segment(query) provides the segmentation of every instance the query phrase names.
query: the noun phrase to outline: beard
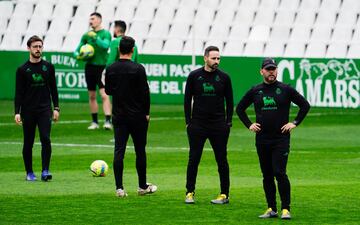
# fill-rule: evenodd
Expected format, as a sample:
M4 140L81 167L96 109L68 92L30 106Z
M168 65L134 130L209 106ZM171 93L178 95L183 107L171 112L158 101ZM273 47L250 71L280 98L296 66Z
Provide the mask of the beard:
M211 69L216 70L218 68L219 64L215 63L212 65L208 67L213 68Z
M42 54L41 52L34 52L36 53L31 53L31 55L32 57L37 59L40 58L41 58Z

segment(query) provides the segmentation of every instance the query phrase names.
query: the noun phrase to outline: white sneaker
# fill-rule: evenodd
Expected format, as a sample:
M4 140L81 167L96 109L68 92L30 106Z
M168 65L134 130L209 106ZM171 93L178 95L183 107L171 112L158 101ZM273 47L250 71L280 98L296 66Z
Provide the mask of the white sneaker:
M104 129L107 130L112 130L112 124L110 122L106 121L103 126Z
M186 194L185 203L188 204L194 204L195 203L194 194L196 193L192 192L190 192Z
M150 183L147 183L148 187L145 189L143 189L139 187L138 190L138 195L142 195L151 194L157 191L157 186Z
M128 195L124 190L120 188L121 189L117 189L116 192L116 196L119 197L124 198L122 197L127 197Z
M93 122L92 122L90 126L89 125L88 130L92 130L99 129L99 125L97 123Z

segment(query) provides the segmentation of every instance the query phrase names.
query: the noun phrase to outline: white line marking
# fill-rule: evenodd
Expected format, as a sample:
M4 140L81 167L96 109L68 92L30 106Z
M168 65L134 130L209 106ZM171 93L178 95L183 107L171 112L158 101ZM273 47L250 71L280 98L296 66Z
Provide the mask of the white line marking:
M355 113L349 112L345 113L343 112L339 112L337 113L311 113L307 114L307 116L314 117L330 115L359 115L359 113L353 112ZM158 121L177 120L185 120L185 118L183 117L150 117L150 121ZM91 123L91 121L89 120L75 120L61 121L61 120L56 123L58 124L76 124ZM7 126L16 125L15 122L11 122L13 123L0 123L0 126ZM294 117L298 114L290 114L290 117ZM249 115L249 118L255 118L255 115ZM235 115L233 119L238 118Z

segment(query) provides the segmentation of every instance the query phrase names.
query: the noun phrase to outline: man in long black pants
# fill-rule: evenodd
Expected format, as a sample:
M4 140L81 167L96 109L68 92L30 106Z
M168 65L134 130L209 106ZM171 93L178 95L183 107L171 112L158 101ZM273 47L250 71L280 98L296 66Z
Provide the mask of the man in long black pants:
M195 186L198 168L206 139L210 139L209 140L214 152L220 178L221 191L219 196L210 202L214 204L225 204L229 202L229 188L230 184L229 177L229 167L227 159L227 144L232 121L233 109L233 95L230 77L218 68L220 61L219 49L214 46L210 46L205 49L204 58L205 66L191 72L188 77L186 84L185 92L184 107L187 131L190 148L187 170L186 194L185 203L190 204L194 204ZM223 106L226 101L226 112Z
M51 143L50 138L51 124L51 120L57 121L59 117L58 93L56 83L54 66L41 58L43 47L43 40L37 36L32 36L27 42L27 46L30 53L29 60L19 67L16 72L15 113L15 122L23 127L24 142L23 149L23 158L27 175L26 176L26 181L34 181L37 179L33 171L32 164L32 152L35 136L36 126L38 126L42 148L41 154L42 158L42 170L41 179L44 181L52 180L52 176L49 169L51 154ZM51 100L55 109L51 110Z
M251 88L240 101L236 110L240 119L249 130L256 133L256 146L263 178L263 187L265 192L268 208L265 213L259 216L261 218L268 218L277 217L276 194L276 189L274 177L277 179L279 193L281 199L282 219L290 219L290 183L286 173L286 169L290 145L290 131L298 126L305 117L309 110L310 106L306 99L290 86L276 80L277 76L277 63L271 58L264 58L260 72L263 77L263 83ZM293 122L289 122L289 114L290 106L292 102L299 106L299 111ZM256 122L252 123L247 115L245 111L253 103L256 115Z
M128 196L123 187L123 163L127 142L130 134L132 137L136 154L136 167L138 175L138 184L139 182L138 194L142 195L154 193L157 190L157 186L150 183L146 183L146 156L145 147L146 145L150 106L150 95L145 68L141 65L130 60L134 51L135 39L124 35L119 45L120 59L107 68L105 76L105 90L108 95L112 95L113 107L113 120L115 144L114 157L114 171L116 186L116 194L119 198Z

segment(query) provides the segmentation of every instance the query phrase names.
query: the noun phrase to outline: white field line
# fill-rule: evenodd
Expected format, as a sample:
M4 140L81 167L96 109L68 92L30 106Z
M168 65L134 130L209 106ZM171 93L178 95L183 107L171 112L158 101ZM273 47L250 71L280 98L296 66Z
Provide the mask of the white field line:
M310 113L306 116L315 117L330 115L359 115L360 113ZM177 120L185 120L185 118L183 117L154 117L150 118L150 121L158 121ZM61 120L56 124L82 124L89 123L92 121L88 120L75 120L61 121ZM10 122L12 123L0 123L0 126L7 126L16 125L15 122ZM298 114L290 114L290 117L294 117ZM250 118L255 118L255 115L249 115Z
M113 149L115 145L111 144L87 144L65 143L52 143L51 142L52 146L65 147L71 147L92 148L106 148ZM176 147L154 146L146 146L146 149L151 149L153 153L154 152L168 152L183 151L187 151L190 149L187 147ZM292 149L291 154L314 154L319 153L316 151L307 151L293 150ZM21 145L24 143L20 142L0 142L0 145ZM242 150L244 149L238 148L228 148L229 151L233 150L237 150L241 149L239 152L256 152L255 147L253 149L249 150ZM340 152L343 154L360 154L359 152ZM212 151L212 148L208 148L204 147L204 151ZM41 145L40 141L33 144L36 145L40 146ZM132 149L134 149L134 146L127 146L127 148ZM131 153L135 153L132 150Z

